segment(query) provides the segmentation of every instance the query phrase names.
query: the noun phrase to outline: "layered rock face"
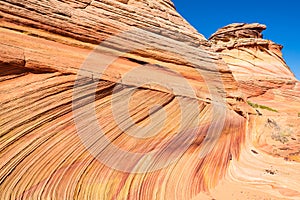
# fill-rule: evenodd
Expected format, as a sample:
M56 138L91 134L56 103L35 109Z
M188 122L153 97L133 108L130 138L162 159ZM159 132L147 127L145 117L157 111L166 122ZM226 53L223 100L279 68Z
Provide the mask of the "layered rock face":
M269 40L263 39L262 31L266 29L266 25L256 24L232 24L220 29L210 37L213 49L220 54L222 58L227 64L233 72L234 76L239 83L241 92L248 98L259 96L270 92L271 90L283 87L285 91L280 92L285 94L287 90L291 90L289 97L297 96L298 87L297 85L297 81L284 60L281 52L282 46L275 43Z
M239 84L239 89L248 100L249 102L253 102L260 105L264 105L278 111L282 114L285 113L295 118L298 116L300 104L299 97L299 82L295 77L285 62L281 50L283 47L269 40L263 39L262 31L266 29L266 25L256 24L232 24L220 29L210 37L214 51L218 52L222 59L230 68ZM267 112L272 109L266 109L263 111Z
M251 198L294 199L300 197L297 190L300 186L299 155L299 132L296 125L299 121L296 115L300 100L299 83L294 77L282 58L280 46L263 39L261 33L266 27L258 24L233 24L221 29L207 40L185 21L176 11L172 2L168 0L153 1L149 0L80 0L22 1L8 0L1 1L0 10L1 21L0 78L1 105L0 126L0 199L213 199L236 199ZM247 104L247 100L259 104L255 107ZM277 112L266 109L262 105L273 107ZM286 101L292 102L285 106Z
M232 24L220 29L209 38L213 45L214 50L222 55L223 59L231 68L238 80L248 77L248 79L258 77L257 71L260 71L260 76L264 77L268 76L269 77L294 79L294 75L286 64L282 56L281 50L283 47L269 40L263 39L262 31L266 29L265 25L253 23L255 24Z

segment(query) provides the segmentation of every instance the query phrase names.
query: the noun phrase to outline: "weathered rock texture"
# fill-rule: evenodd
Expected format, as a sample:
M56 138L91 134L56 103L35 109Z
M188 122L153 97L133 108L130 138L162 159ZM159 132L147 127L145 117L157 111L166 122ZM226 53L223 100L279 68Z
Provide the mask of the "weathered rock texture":
M7 0L0 3L1 24L0 63L0 106L0 199L184 199L245 199L250 198L295 199L300 197L299 151L300 134L297 128L300 97L299 83L282 59L281 46L263 39L261 33L266 27L258 24L234 24L221 29L207 40L185 21L176 11L170 0L131 0L57 0L25 1ZM128 163L121 163L123 159L115 156L114 150L98 143L102 138L93 126L95 122L101 124L105 136L116 146L128 152L150 152L165 145L166 141L180 134L188 136L195 132L195 138L178 159L163 168L143 173L129 173L139 169L154 168L177 153L179 146L174 146L171 152L160 152L148 160L142 157L132 167L132 160L128 159ZM122 53L123 44L121 40L107 42L96 52L105 59L97 60L97 67L86 72L85 76L77 76L82 65L96 46L112 37L134 28L140 29L124 39L130 44L141 45L146 48ZM124 97L131 93L134 86L135 91L128 102L128 114L119 112L121 121L116 121L114 110L123 107ZM200 157L206 139L214 138L220 130L216 143L204 157ZM111 155L116 167L103 164L95 155L96 151L100 156ZM97 68L107 64L109 57L115 54L119 55L98 78ZM141 133L134 126L144 127L151 124L162 129ZM247 104L246 100L276 109L278 113L261 107L256 110ZM187 93L188 89L177 82L181 76L193 89L193 94ZM85 108L92 104L95 106L96 119L92 118ZM92 139L78 134L79 129L93 134ZM224 126L217 126L219 119L216 114L223 114ZM85 92L74 98L74 86ZM141 135L152 135L142 139L134 137L126 132ZM213 98L214 94L221 95L223 103ZM84 125L76 128L76 120L83 121ZM128 76L138 66L143 70ZM177 145L188 143L188 140L178 140ZM135 125L130 127L128 118L133 119ZM122 164L130 171L118 169ZM198 109L189 107L196 102ZM96 85L95 97L91 88ZM90 140L91 147L87 147L85 142ZM214 104L221 104L216 111Z

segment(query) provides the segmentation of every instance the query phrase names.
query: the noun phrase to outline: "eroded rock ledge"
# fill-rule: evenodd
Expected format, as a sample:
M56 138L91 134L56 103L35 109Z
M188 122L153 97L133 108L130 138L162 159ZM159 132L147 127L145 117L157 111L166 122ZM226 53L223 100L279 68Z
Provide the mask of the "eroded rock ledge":
M262 32L267 29L266 25L255 23L251 24L241 23L235 23L226 26L220 29L208 39L213 43L213 47L216 52L221 52L226 49L230 49L242 47L255 48L262 50L267 49L274 53L283 60L281 51L283 46L275 43L270 40L263 39L263 35Z
M247 97L252 97L264 94L271 89L286 88L296 88L297 81L290 69L285 62L281 51L283 47L281 45L277 44L270 40L263 39L262 31L266 29L266 26L258 23L249 24L241 23L234 23L236 24L231 24L220 29L209 38L212 44L214 51L219 53L223 60L231 69L236 79L240 84L240 88Z
M227 49L227 50L236 49L246 48L254 51L253 57L257 52L261 51L265 51L265 53L269 53L273 54L274 58L280 59L283 64L285 64L285 68L290 69L285 63L281 51L284 46L277 44L270 40L263 39L263 35L262 32L266 29L266 25L255 23L251 24L239 23L234 23L236 24L231 24L220 29L208 39L213 43L212 48L217 52L222 52ZM294 75L290 72L288 75L292 77Z

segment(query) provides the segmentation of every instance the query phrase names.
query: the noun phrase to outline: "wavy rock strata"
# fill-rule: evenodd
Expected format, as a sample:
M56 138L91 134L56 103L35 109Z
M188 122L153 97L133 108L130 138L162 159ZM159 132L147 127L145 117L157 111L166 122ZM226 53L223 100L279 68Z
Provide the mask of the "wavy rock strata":
M263 39L261 33L265 26L256 24L234 24L219 30L208 41L185 21L176 11L170 0L150 1L63 0L39 1L23 1L7 0L1 1L0 10L1 21L0 76L1 98L0 135L0 199L212 199L237 199L250 198L295 199L300 197L297 191L300 185L299 174L299 132L296 126L299 120L296 115L300 100L299 83L294 77L282 58L279 45ZM270 106L279 112L262 109L262 105ZM247 104L247 100L260 105L254 108ZM286 101L292 102L285 106Z

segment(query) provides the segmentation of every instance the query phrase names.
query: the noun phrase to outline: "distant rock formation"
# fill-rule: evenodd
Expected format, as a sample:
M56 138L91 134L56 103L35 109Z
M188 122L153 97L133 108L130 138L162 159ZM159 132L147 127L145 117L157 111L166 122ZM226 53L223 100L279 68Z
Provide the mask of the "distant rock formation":
M283 47L269 40L263 39L262 31L266 29L265 25L255 23L251 24L236 23L224 27L220 29L210 37L210 40L214 51L218 52L222 59L230 68L239 84L239 90L248 98L252 98L257 102L262 94L261 104L270 104L270 107L279 106L279 110L286 112L295 112L299 111L294 107L299 107L299 101L294 102L294 100L299 98L299 83L285 62L283 58L281 50ZM286 102L293 101L293 105L275 101L276 102L271 102L276 98L285 99Z
M213 49L217 52L220 52L223 59L232 67L232 71L238 76L244 76L248 77L253 74L258 75L257 72L258 70L260 75L273 76L277 78L286 78L295 79L294 75L286 64L282 56L282 52L281 51L283 47L269 40L263 39L262 31L266 29L265 25L255 23L251 24L236 23L224 27L220 29L209 38L213 45ZM239 67L234 68L235 64Z
M299 83L282 58L281 46L262 38L262 32L267 26L258 24L233 24L220 29L207 40L181 17L170 0L12 0L7 0L0 3L0 94L0 199L108 199L141 199L145 200L158 199L262 199L267 197L274 199L294 199L300 197L299 128L300 90Z

